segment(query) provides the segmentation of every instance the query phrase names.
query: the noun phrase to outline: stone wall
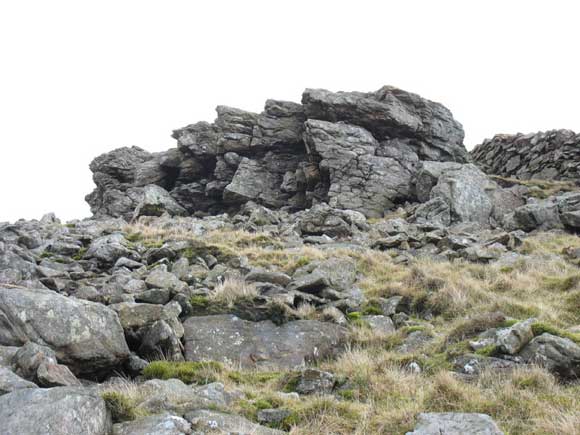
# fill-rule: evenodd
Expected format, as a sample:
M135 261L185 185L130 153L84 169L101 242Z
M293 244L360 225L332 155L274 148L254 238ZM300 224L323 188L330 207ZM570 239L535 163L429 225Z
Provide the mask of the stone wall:
M568 130L554 130L532 134L497 135L475 147L471 154L473 161L485 172L489 174L526 179L575 180L580 180L580 135Z

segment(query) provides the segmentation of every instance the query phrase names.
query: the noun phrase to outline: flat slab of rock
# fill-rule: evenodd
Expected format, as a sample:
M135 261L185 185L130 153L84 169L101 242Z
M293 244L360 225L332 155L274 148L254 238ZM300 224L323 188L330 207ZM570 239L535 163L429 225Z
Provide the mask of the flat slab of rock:
M0 432L4 435L79 435L106 435L110 434L111 424L110 415L102 398L81 388L60 387L47 389L26 389L15 391L0 397Z
M484 414L470 413L423 413L418 416L418 423L413 432L408 432L407 435L439 435L443 434L448 435L503 435L503 433L489 416Z
M244 367L273 368L291 368L302 367L308 362L335 355L342 348L347 330L338 325L310 320L291 321L279 327L270 321L249 322L232 315L217 315L213 316L191 317L184 322L185 336L185 347L186 359L190 361L212 360L240 364Z
M76 373L93 373L102 369L109 369L124 361L129 355L129 351L122 328L116 313L112 310L100 304L65 297L49 290L0 288L0 345L20 346L29 341L50 347L56 354L59 361L67 365Z
M186 435L191 433L191 427L190 423L180 417L172 415L167 414L163 415L157 415L141 418L135 421L131 421L114 425L112 435L141 435L145 434L166 435Z
M205 410L197 410L189 413L185 415L185 419L192 423L192 429L203 431L200 433L209 433L219 435L233 434L244 435L282 435L286 432L265 427L252 422L240 416L215 411Z

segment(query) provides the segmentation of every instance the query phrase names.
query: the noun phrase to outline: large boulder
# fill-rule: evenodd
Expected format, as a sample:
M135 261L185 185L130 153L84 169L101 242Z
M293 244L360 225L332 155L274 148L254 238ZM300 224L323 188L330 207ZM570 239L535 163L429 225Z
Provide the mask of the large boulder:
M463 143L464 134L461 124L456 121L449 110L440 104L424 99L417 95L389 86L385 86L375 92L364 93L358 92L332 92L321 89L305 89L302 100L307 117L334 122L342 121L363 127L369 131L379 140L388 140L394 138L406 139L422 160L433 160L466 162L470 159Z
M250 201L254 201L270 207L279 208L289 203L292 194L282 191L282 186L285 174L295 172L300 161L304 160L304 156L301 152L295 154L279 152L269 152L262 158L256 159L242 158L231 181L225 188L223 198L225 202L242 204Z
M310 362L335 355L341 349L345 339L346 330L338 325L309 320L294 321L278 326L270 321L252 322L242 320L232 315L218 315L214 316L191 317L184 322L185 336L184 334L186 359L191 361L214 360L239 364L244 367L269 368L292 368L301 367Z
M540 365L564 378L575 379L580 378L580 346L569 339L552 335L553 334L545 333L530 341L523 349L519 355L525 362Z
M368 228L366 217L359 212L335 209L324 203L320 203L305 211L299 215L297 224L299 229L303 235L326 235L332 237L342 237L351 235L358 230Z
M489 221L493 208L493 204L488 192L499 187L494 183L481 171L475 165L467 164L457 168L451 167L440 176L437 183L431 191L430 198L442 198L450 207L452 221L461 222L475 222L484 225L489 225Z
M133 213L133 220L141 216L159 216L164 213L167 213L173 216L176 215L178 216L186 214L186 210L172 198L166 190L159 186L155 185L147 185L142 190L142 194Z
M0 397L0 418L2 434L11 435L19 435L23 434L32 435L75 435L79 434L88 435L109 435L111 428L111 418L104 401L97 395L81 388L64 387L46 389L28 388L15 391Z
M87 374L108 370L122 363L130 354L117 314L112 310L100 304L65 297L49 290L0 288L0 345L20 346L29 341L52 348L59 361L67 365L76 373Z
M408 432L407 435L438 435L442 434L449 435L504 435L490 416L484 414L470 413L423 413L418 415L418 422L413 432Z
M115 264L117 260L124 257L133 260L139 260L139 254L133 250L131 245L121 233L114 233L109 235L103 236L93 240L84 256L87 259L95 259L100 265L111 266Z

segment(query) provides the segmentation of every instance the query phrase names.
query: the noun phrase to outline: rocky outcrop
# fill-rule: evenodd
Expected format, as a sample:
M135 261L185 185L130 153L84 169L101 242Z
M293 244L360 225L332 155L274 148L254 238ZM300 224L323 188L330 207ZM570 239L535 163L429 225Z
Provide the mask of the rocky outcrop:
M385 86L375 92L366 93L356 92L341 92L335 93L320 89L307 89L303 94L302 100L307 117L334 122L342 121L366 128L380 141L400 140L413 149L424 160L467 162L468 156L463 145L464 132L461 124L454 120L450 111L440 104L424 99L417 95L389 86Z
M471 151L472 160L487 173L501 176L525 179L571 180L575 181L580 180L580 135L569 130L553 130L532 134L519 134L513 135L501 134L486 140Z
M463 145L463 129L445 106L389 86L372 93L348 92L335 93L320 89L306 89L302 97L302 104L268 99L262 113L257 114L225 106L217 106L217 118L214 123L201 122L173 131L178 147L161 153L149 153L137 147L121 148L97 157L90 166L97 189L86 197L95 216L112 216L133 219L141 215L212 213L239 209L245 202L252 201L274 208L290 207L296 209L308 208L317 202L327 202L334 208L360 211L368 217L379 217L399 203L415 199L410 182L419 161L439 161L468 162L469 156Z

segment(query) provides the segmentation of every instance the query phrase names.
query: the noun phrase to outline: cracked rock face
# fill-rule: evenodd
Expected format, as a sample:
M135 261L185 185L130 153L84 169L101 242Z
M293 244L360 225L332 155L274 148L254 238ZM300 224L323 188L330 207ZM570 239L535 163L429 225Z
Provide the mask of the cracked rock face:
M328 203L332 207L359 211L369 217L381 217L385 210L393 209L395 202L411 197L411 177L415 170L414 163L418 161L417 156L410 150L406 156L407 161L400 161L395 158L381 155L382 146L367 130L353 125L314 120L308 120L306 124L305 141L309 154L313 159L318 160L322 178L328 185Z
M383 87L379 91L368 93L306 89L302 97L302 104L268 99L262 113L254 113L226 106L217 106L217 117L214 123L199 122L174 131L177 147L161 153L149 153L137 147L124 147L97 157L90 165L96 188L86 199L94 215L120 217L130 220L142 216L175 215L237 211L249 200L273 208L306 209L319 202L325 202L335 208L359 211L369 217L378 217L406 201L414 201L415 195L411 181L419 161L467 162L468 154L463 145L463 129L444 106L392 87Z

